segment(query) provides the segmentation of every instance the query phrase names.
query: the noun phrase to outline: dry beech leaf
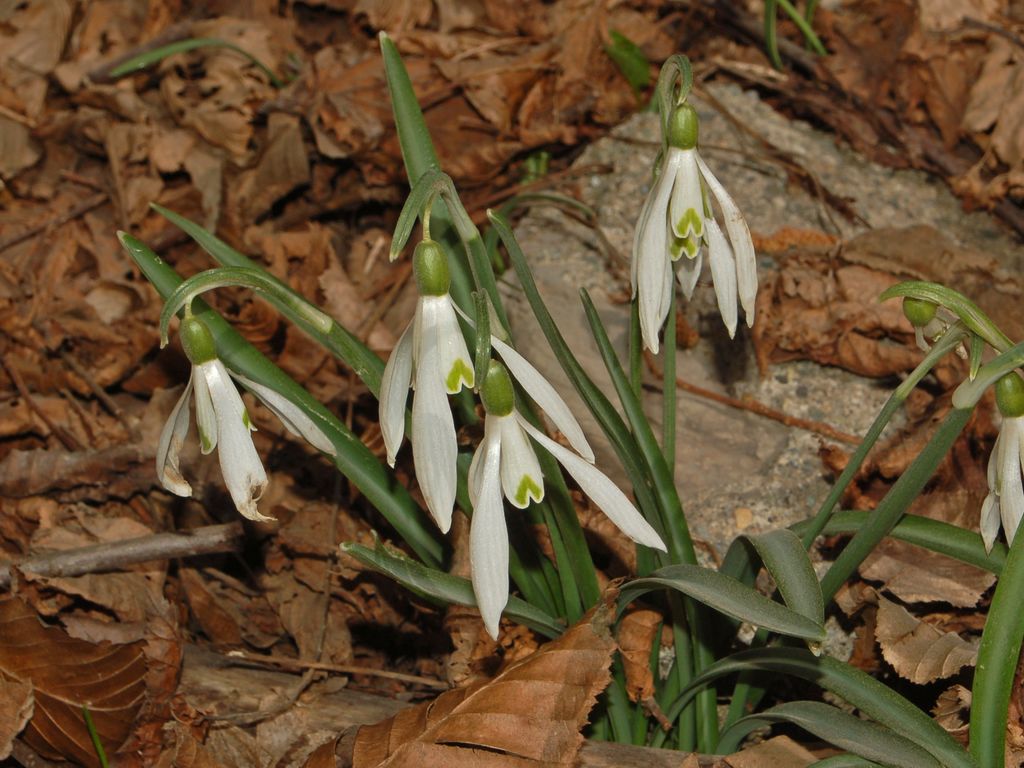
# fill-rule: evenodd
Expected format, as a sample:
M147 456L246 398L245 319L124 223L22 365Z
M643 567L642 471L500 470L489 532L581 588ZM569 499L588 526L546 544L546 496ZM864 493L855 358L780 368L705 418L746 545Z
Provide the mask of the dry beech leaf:
M617 638L625 672L627 693L632 701L642 701L654 695L654 680L650 665L652 647L659 638L663 617L659 612L648 609L634 609L624 615L619 625Z
M610 679L608 668L615 645L609 627L613 619L616 590L608 590L603 601L563 635L531 655L511 665L491 681L446 692L434 700L398 713L395 717L360 729L354 743L353 768L367 768L415 765L419 768L443 768L456 765L466 768L504 768L514 766L571 766L583 740L579 732L595 701Z
M995 575L961 561L908 544L892 540L885 540L872 552L858 570L865 579L882 582L885 588L906 602L943 602L959 608L974 607L995 581Z
M35 613L17 597L0 600L0 674L9 679L31 684L34 688L35 710L22 736L31 747L48 759L65 759L87 766L98 766L98 761L82 716L82 704L89 707L97 731L108 752L114 752L128 736L144 696L146 667L140 644L123 645L97 644L72 638L59 628L43 625Z
M964 640L956 632L946 632L914 616L903 607L878 595L879 605L875 635L881 647L883 656L899 675L917 684L923 684L954 675L963 667L974 664L977 654L978 643Z
M30 683L7 679L0 677L0 760L4 760L10 756L14 739L21 732L32 715L34 706L34 700L32 687Z

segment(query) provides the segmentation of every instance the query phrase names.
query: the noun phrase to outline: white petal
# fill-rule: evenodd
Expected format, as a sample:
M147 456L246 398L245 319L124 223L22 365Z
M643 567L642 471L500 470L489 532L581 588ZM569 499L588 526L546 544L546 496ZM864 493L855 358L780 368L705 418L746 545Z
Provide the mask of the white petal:
M553 387L539 371L511 346L492 336L491 341L492 347L500 357L511 375L544 412L577 452L589 461L593 462L594 454L578 422L569 407Z
M678 152L679 158L678 168L672 191L669 216L672 229L676 237L683 238L692 235L699 238L703 233L704 208L699 172L696 160L698 153L694 150L673 149L669 150L670 154Z
M508 600L508 572L509 548L499 476L502 448L500 439L484 440L477 452L479 456L474 508L471 524L470 539L470 555L473 589L486 629L493 639L497 639L501 614Z
M522 509L528 507L531 501L539 502L543 499L544 493L543 475L534 451L518 422L519 415L514 413L503 417L487 417L497 421L500 429L502 447L501 466L501 483L505 496L513 506Z
M425 296L420 299L422 333L436 333L436 339L439 370L447 392L451 394L459 393L463 386L472 387L474 383L474 375L473 362L470 356L456 316L450 296L446 294L442 296Z
M412 377L413 363L413 323L403 333L392 351L384 370L381 382L379 404L379 417L381 430L387 454L388 464L393 467L404 436L406 403Z
M993 545L997 537L1001 524L1001 519L998 498L995 492L990 492L986 497L982 506L980 518L980 530L987 553L991 551Z
M218 440L217 420L208 384L205 376L201 372L206 367L213 363L209 362L193 367L193 380L197 427L199 434L202 455L210 454L216 447ZM201 371L199 376L194 375L196 371Z
M225 484L238 511L246 518L258 521L266 521L275 519L258 513L257 503L269 483L251 436L251 424L241 398L224 365L218 359L197 366L197 372L205 380L216 416L218 440L218 455Z
M642 235L648 225L654 196L652 187L651 192L647 195L635 228L634 234L631 265L631 283L632 297L636 297L638 288L637 277L639 258L639 254L641 249Z
M436 324L423 322L420 327L420 348L416 351L415 382L412 419L412 437L413 457L418 481L429 511L442 532L446 533L450 529L456 490L457 441L453 419L441 373Z
M1003 527L1008 543L1012 544L1016 533L1024 514L1024 486L1021 475L1021 440L1024 433L1024 418L1005 418L1001 430L1002 443L999 455L1000 464L999 469L999 506Z
M478 497L482 479L481 469L483 465L482 459L486 455L491 443L500 442L501 433L500 422L497 418L484 418L484 435L473 456L467 474L467 485L471 504L475 505Z
M737 323L737 279L735 262L730 246L716 221L709 218L706 222L707 232L710 270L712 275L719 310L731 338L734 337Z
M698 155L697 162L704 179L721 208L726 229L735 258L739 300L745 312L748 327L753 326L758 282L756 257L748 225L735 202Z
M675 177L681 159L679 154L670 151L661 174L651 192L650 207L637 238L634 253L640 324L644 344L656 355L660 348L659 334L668 312L667 290L671 290L671 258L668 250L667 229L668 206Z
M688 300L692 298L693 292L699 279L703 261L703 251L699 251L694 259L687 258L681 259L677 262L676 275L684 295Z
M621 531L638 543L663 551L667 551L662 539L617 486L605 475L595 467L544 435L520 418L519 422L523 429L554 456L574 479L583 491Z
M189 413L188 402L193 389L194 370L183 392L170 414L161 433L156 458L157 475L163 487L179 496L190 497L192 493L191 485L181 475L179 467L179 455L189 430Z
M303 439L315 448L331 456L336 456L336 448L323 430L297 405L275 390L236 373L230 374L256 395L279 419L292 434Z

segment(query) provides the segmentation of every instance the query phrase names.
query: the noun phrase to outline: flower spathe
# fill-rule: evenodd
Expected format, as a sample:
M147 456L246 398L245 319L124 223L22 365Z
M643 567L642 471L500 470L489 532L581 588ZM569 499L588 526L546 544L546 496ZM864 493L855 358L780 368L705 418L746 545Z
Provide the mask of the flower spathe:
M633 295L639 299L639 318L644 345L656 354L660 349L659 335L670 308L674 270L686 297L691 297L699 275L706 250L720 312L731 337L735 334L739 304L743 307L748 327L753 325L757 287L756 259L749 229L739 208L699 155L697 148L697 118L695 110L686 103L676 107L669 121L668 142L660 172L645 201L634 235L631 277ZM721 211L725 232L711 213L708 190Z
M508 576L509 548L503 498L519 509L544 498L544 480L530 437L550 452L582 489L616 526L636 542L665 551L663 540L616 485L587 459L554 441L532 425L516 410L511 382L504 366L493 360L480 391L486 413L483 439L474 455L468 474L469 495L474 508L470 534L470 553L473 587L484 624L490 635L497 639L500 617L508 599ZM531 376L526 380L516 377L532 397ZM533 373L547 385L534 368Z
M448 290L450 284L445 255L434 241L423 241L417 247L414 257L414 269L420 293L412 322L399 339L385 367L380 389L380 423L389 465L393 466L405 432L405 405L410 385L414 391L412 415L412 436L413 458L419 484L429 511L443 533L449 530L455 501L457 470L457 443L454 422L447 396L474 385L473 365Z
M996 383L996 401L1003 418L997 438L990 456L987 473L989 492L983 503L980 518L980 528L986 550L990 552L1001 526L1009 544L1012 544L1024 514L1024 482L1021 477L1024 464L1024 382L1018 374L1012 373L1005 376Z
M258 521L273 520L258 511L257 504L267 485L267 477L251 437L251 431L255 431L241 397L232 380L232 376L240 381L277 415L291 432L305 439L321 451L333 455L337 452L329 438L301 409L273 389L230 372L218 358L210 332L200 320L186 315L181 327L181 338L186 354L193 364L189 381L166 422L159 441L156 460L158 477L166 489L182 497L192 496L192 488L180 472L180 453L188 434L190 424L188 404L193 393L196 406L196 419L202 453L206 455L217 449L222 473L226 486L238 511L246 518Z

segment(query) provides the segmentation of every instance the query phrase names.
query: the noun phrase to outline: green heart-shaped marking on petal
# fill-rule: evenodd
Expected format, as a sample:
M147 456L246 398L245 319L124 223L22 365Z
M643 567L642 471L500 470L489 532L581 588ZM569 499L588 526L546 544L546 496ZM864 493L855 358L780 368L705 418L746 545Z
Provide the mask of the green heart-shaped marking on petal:
M681 233L683 237L689 236L700 238L703 234L703 220L696 208L688 208L678 222L675 228L675 233Z
M471 388L474 384L474 372L472 367L459 357L455 362L448 374L445 381L448 394L454 394L460 391L463 385Z
M673 262L678 261L684 254L691 259L695 258L699 248L700 238L696 236L689 236L684 238L680 238L673 236L669 248L670 257Z
M514 496L515 503L522 507L526 506L530 498L537 502L542 501L544 494L543 487L538 485L529 475L524 475L521 480Z

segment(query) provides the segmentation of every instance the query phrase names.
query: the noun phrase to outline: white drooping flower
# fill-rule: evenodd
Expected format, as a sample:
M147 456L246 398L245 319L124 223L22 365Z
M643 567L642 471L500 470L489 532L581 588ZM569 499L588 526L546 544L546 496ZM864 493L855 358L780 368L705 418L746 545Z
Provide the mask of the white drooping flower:
M502 497L520 510L544 497L543 476L530 437L550 452L582 489L616 526L636 542L665 551L665 546L661 538L619 488L593 464L593 455L572 413L547 381L527 361L501 342L495 342L495 349L524 389L546 412L575 450L566 449L529 423L515 408L513 387L505 366L493 360L480 390L486 414L483 439L474 455L468 474L468 487L473 509L470 537L472 581L478 605L487 631L496 639L501 614L508 600L509 545Z
M425 240L417 246L414 256L414 270L420 294L412 323L402 334L386 365L381 383L379 418L389 465L393 466L405 432L405 412L408 389L413 387L412 436L413 458L418 481L428 509L443 533L450 528L456 492L457 462L457 443L454 422L447 396L474 385L474 371L449 292L450 278L445 255L435 241Z
M739 208L699 155L697 148L698 121L696 111L686 103L675 108L668 122L667 148L659 174L646 199L635 231L631 274L633 295L639 297L639 318L644 345L656 354L659 349L659 334L669 311L675 270L685 295L690 298L700 274L705 248L720 312L731 337L736 333L738 303L743 307L748 327L753 325L757 287L756 258L748 226ZM721 211L725 233L712 214L708 189Z
M982 505L980 524L981 533L987 551L991 551L1001 525L1008 542L1012 544L1021 521L1024 516L1024 483L1022 479L1022 467L1024 463L1024 380L1016 373L1009 373L996 383L996 401L1003 420L989 461L987 473L989 492Z
M262 521L274 519L260 514L256 506L267 485L267 477L251 437L251 431L255 431L232 377L241 382L278 416L288 429L320 450L333 456L337 452L329 438L300 408L271 388L230 372L216 356L216 348L209 330L201 320L187 315L182 321L180 332L183 347L192 364L190 379L163 428L158 446L156 461L158 477L166 489L182 497L191 497L192 488L182 475L179 467L180 453L188 433L190 424L188 402L194 392L201 450L204 455L217 449L223 478L237 510L248 519Z

